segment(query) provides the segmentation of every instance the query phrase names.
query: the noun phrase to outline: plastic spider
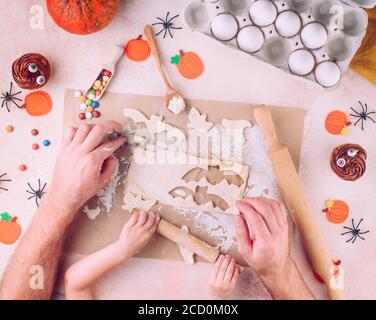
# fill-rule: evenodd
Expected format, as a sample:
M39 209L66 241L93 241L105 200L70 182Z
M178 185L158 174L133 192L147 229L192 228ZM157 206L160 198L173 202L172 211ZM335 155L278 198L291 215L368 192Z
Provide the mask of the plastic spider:
M361 111L356 111L352 106L351 109L354 113L349 115L356 118L358 118L358 119L354 124L355 127L361 120L361 127L363 131L364 129L364 121L367 121L367 119L371 120L374 123L376 123L376 121L369 115L374 114L376 114L376 112L372 111L373 112L368 112L368 106L366 102L364 105L359 101L359 103L362 109Z
M0 175L0 183L3 182L11 182L11 180L9 179L3 179L3 176L4 178L7 174L8 173L3 173L5 174ZM0 186L0 189L6 191L8 191L8 189Z
M16 97L17 95L21 94L22 91L17 92L12 94L13 84L14 83L10 82L10 87L9 92L2 92L0 98L3 100L1 104L1 108L3 108L5 104L5 106L8 112L10 112L10 107L9 109L8 103L12 103L20 109L21 108L19 104L16 102L21 101L19 102L23 101L21 99Z
M349 230L340 235L351 234L351 238L350 238L345 242L347 243L351 241L354 243L358 237L363 240L365 240L361 235L368 233L370 232L368 231L361 231L359 227L363 220L363 217L358 223L355 227L354 220L353 218L352 221L352 227L348 227L344 226L343 228Z
M36 188L34 189L28 182L28 185L31 190L26 190L27 194L28 193L32 195L27 199L29 200L33 198L35 198L35 201L38 208L39 206L39 200L43 197L41 196L45 193L44 190L46 186L46 184L45 182L42 188L41 186L41 182L39 178L38 180L38 188Z
M165 19L159 17L155 18L161 21L159 22L154 23L151 25L161 25L162 27L162 28L159 32L155 34L157 36L161 34L164 30L164 32L163 38L164 40L168 32L171 38L173 38L173 33L172 35L171 29L178 30L178 29L182 29L182 27L174 27L172 21L178 17L180 16L178 15L176 15L169 19L170 12L167 12Z

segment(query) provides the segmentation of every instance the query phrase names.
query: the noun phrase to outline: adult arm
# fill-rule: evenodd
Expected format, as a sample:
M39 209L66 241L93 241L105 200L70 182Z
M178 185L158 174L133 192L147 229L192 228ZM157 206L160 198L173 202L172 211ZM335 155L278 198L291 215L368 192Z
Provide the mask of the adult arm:
M294 262L290 256L288 233L287 212L283 204L276 201L263 198L247 198L236 203L241 215L235 217L235 225L239 251L251 268L258 273L266 287L275 299L292 300L315 299L304 282ZM253 239L251 239L248 224L253 232Z
M29 227L20 241L5 270L0 288L0 299L49 299L52 293L58 264L62 251L65 233L80 207L89 199L99 192L110 180L117 165L117 161L111 154L126 142L124 138L101 144L106 133L113 130L121 130L121 125L111 121L103 125L85 125L78 128L69 128L63 137L62 146L56 162L53 178L47 193L43 198L37 211L33 218ZM37 274L31 274L31 270L36 270ZM38 283L33 283L38 277Z

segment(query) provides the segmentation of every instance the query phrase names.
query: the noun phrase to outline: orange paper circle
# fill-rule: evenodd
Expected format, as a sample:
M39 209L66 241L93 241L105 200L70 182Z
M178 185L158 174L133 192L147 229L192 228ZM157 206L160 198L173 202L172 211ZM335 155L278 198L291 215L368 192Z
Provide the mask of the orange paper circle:
M52 101L48 93L43 91L34 91L36 92L29 93L25 98L24 106L29 115L34 116L42 116L47 114L51 111L52 107Z

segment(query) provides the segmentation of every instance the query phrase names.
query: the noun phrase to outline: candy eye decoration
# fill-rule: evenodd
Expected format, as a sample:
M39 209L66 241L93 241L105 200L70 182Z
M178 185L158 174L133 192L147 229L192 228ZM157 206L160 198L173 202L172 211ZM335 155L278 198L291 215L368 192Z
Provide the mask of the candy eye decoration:
M355 157L357 154L357 150L355 149L350 149L347 151L347 155L350 157Z
M43 76L38 76L36 80L36 83L39 85L43 85L46 81L45 77Z
M338 167L342 168L345 167L346 163L345 159L343 158L339 158L336 163Z
M36 73L38 70L38 66L34 63L30 64L28 67L28 71L31 73Z

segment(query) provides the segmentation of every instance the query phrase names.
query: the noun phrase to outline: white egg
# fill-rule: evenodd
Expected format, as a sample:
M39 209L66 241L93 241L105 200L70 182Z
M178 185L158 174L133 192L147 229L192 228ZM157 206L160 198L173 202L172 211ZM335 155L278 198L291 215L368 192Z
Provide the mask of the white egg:
M246 52L251 53L257 52L257 51L261 49L264 43L264 35L262 31L257 27L253 26L246 26L239 31L237 38L237 42L240 49Z
M251 6L249 12L251 20L257 25L262 27L270 25L274 22L277 16L278 12L276 7L271 1L267 0L256 0Z
M291 72L297 75L302 76L308 75L314 69L315 63L315 59L313 55L310 51L303 49L299 49L295 51L289 56L288 64L291 71Z
M277 18L275 22L276 29L279 34L284 37L288 37L289 38L295 36L300 30L302 22L298 14L290 10L289 10L282 12Z
M302 43L308 48L311 49L317 49L322 47L326 43L328 36L327 30L325 28L322 24L315 22L313 22L308 24L302 29L301 36Z
M316 80L318 83L324 87L331 87L335 85L339 82L341 75L340 70L337 64L333 62L329 61L325 61L316 66L315 73Z
M211 25L211 29L213 36L219 40L224 41L228 41L234 38L238 32L239 27L237 21L234 16L231 15L226 13L224 13L216 16L212 21Z

